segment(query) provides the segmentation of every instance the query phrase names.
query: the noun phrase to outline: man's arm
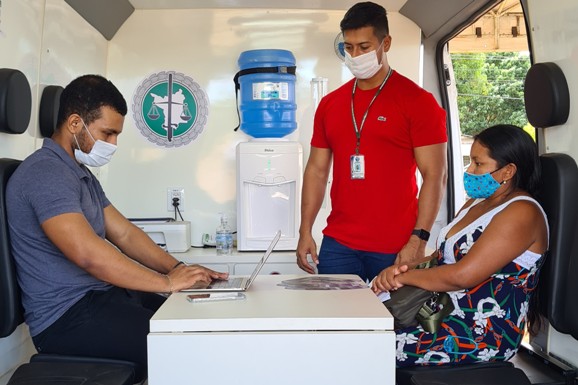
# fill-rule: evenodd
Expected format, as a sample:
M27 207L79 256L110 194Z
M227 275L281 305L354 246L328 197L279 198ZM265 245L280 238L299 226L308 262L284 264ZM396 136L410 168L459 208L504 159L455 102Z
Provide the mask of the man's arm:
M111 204L104 209L106 238L113 244L119 248L124 254L155 271L163 273L169 272L178 261L172 256L161 248L143 231L128 220Z
M438 213L446 186L447 176L446 143L442 143L419 147L414 149L417 166L422 176L423 180L418 199L418 216L414 228L430 231ZM417 258L423 258L425 255L425 247L427 242L420 239L416 235L411 235L408 241L398 254L396 264L409 263Z
M111 204L104 209L106 237L109 241L121 249L126 256L155 271L168 275L173 286L173 291L184 289L193 286L202 286L208 284L214 279L226 279L229 273L219 273L198 265L186 266L178 265L178 261L171 255L154 243L147 234L128 220ZM175 266L180 266L176 270Z
M301 212L300 236L297 248L297 262L300 268L309 273L313 274L316 270L307 262L307 255L310 254L314 262L318 263L316 244L312 236L312 228L316 217L323 201L331 164L332 156L331 149L312 147L310 155L305 169L302 189Z
M128 230L126 236L117 247L122 250L127 249L130 253L137 252L143 252L142 262L138 263L122 253L110 243L98 236L81 213L66 213L51 218L42 223L42 229L54 245L71 261L98 279L124 288L150 292L163 292L176 291L193 286L198 283L208 283L213 278L226 278L226 274L220 274L199 266L193 267L181 267L170 271L177 261L161 249L151 241L134 235ZM105 209L105 225L107 234L117 231L124 226L117 224L111 224L110 221L122 216L111 205ZM116 233L110 238L118 241L121 237L120 233ZM134 246L127 246L126 242L135 242ZM151 261L156 258L160 259L156 262ZM143 245L137 245L141 240ZM167 256L161 256L162 252Z

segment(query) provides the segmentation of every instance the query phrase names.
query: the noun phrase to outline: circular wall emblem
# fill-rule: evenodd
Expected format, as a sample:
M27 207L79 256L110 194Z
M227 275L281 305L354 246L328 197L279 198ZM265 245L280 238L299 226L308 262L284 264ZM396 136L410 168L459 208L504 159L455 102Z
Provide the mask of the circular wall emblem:
M189 144L202 132L206 124L208 115L208 99L205 93L193 79L183 74L172 71L163 71L152 75L143 80L137 89L133 97L132 109L135 122L142 135L155 144L166 147L177 147Z
M341 32L339 32L334 41L334 50L337 57L344 61L345 57L345 53L343 36Z

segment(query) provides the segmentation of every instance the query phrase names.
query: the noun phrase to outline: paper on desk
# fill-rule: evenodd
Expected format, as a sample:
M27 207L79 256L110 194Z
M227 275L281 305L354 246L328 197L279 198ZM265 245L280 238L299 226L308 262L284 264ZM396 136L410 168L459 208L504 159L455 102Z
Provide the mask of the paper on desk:
M367 288L367 284L359 278L346 278L326 276L309 276L307 277L285 280L277 285L293 290L342 290Z

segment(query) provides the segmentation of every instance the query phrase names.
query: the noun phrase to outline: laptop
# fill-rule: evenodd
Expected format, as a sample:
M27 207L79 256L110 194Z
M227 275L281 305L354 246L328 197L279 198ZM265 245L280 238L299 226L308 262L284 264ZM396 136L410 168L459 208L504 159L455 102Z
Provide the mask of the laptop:
M214 280L206 288L191 288L180 290L183 292L241 292L245 291L250 287L270 255L279 240L281 236L281 231L279 230L271 242L268 248L259 262L256 266L250 277L231 277L227 280Z

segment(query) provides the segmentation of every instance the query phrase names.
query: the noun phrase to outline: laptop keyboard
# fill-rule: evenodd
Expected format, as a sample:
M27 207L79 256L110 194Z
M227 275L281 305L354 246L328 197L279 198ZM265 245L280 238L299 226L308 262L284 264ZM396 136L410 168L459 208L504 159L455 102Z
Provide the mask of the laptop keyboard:
M238 278L240 277L236 278L232 278L228 280L219 280L215 281L210 284L210 288L217 288L221 289L232 288L240 288L244 278Z

